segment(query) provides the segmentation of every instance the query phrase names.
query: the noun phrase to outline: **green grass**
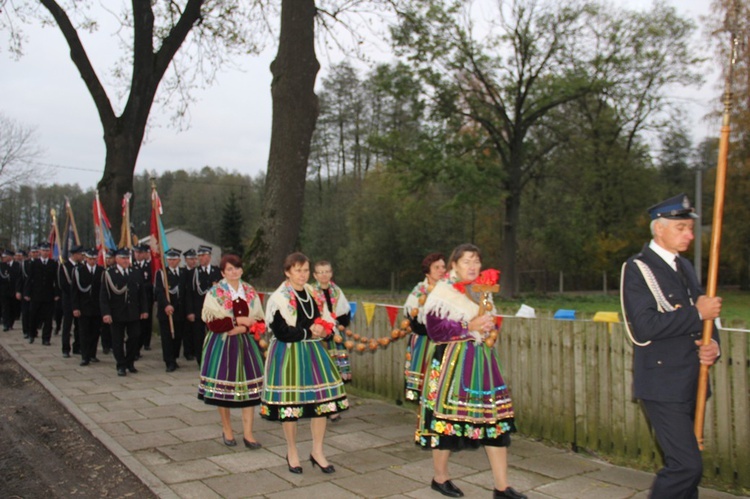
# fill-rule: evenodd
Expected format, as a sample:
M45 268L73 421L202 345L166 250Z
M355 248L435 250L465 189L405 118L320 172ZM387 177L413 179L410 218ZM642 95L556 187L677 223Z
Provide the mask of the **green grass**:
M523 303L536 309L537 318L551 316L559 309L575 309L577 318L592 318L597 311L616 312L621 313L618 293L612 292L606 295L593 292L589 293L549 294L545 295L531 294L512 300L496 299L496 305L501 314L515 314ZM738 323L750 327L750 292L731 289L720 289L718 295L723 298L722 319L723 325L737 327ZM371 301L385 303L403 304L407 294L392 295L386 291L382 290L347 289L346 293L350 300Z

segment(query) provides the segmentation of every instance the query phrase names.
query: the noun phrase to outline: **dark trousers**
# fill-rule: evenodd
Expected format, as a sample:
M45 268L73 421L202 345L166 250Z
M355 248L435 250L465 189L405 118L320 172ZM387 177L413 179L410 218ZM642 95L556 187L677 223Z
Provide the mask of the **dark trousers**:
M140 320L133 320L135 321L123 322L116 321L111 323L112 349L116 362L117 369L134 365L135 358L139 344Z
M80 353L83 361L88 361L97 356L97 349L102 325L101 316L82 316L77 319L80 327Z
M22 299L20 303L21 322L22 326L22 330L24 337L28 337L30 334L31 327L30 306L30 302Z
M139 354L142 347L149 347L150 349L152 335L153 323L153 305L149 310L149 317L146 319L140 319L140 339L138 351Z
M38 334L38 329L42 327L42 340L45 342L49 342L52 334L52 326L53 316L55 312L55 301L48 302L32 301L30 305L31 326L29 332L30 338L36 338Z
M663 452L665 465L662 469L658 471L649 497L655 499L698 499L698 487L702 474L702 459L693 427L695 403L671 403L642 400L643 406L656 435L657 440Z
M101 344L103 350L112 351L112 340L111 325L102 323L101 332Z
M79 323L78 319L73 316L72 302L70 297L63 296L62 301L63 318L62 323L62 353L70 353L71 349L71 330L73 330L73 344L72 349L74 354L80 353L80 346Z
M186 321L173 319L174 337L171 334L169 320L165 318L159 318L160 335L164 362L168 367L176 362L179 357L181 345L186 327Z
M16 316L15 308L14 307L14 303L16 300L14 296L3 296L1 300L0 306L2 311L2 320L4 329L12 329Z
M59 333L62 327L63 319L63 313L62 300L56 300L54 303L54 312L53 312L55 324L55 334Z
M197 317L194 323L193 321L193 346L198 365L201 366L201 361L203 349L203 345L205 337L206 331L206 327L204 322Z
M194 322L186 321L185 326L183 337L183 350L185 358L188 359L192 357L197 357L194 348Z

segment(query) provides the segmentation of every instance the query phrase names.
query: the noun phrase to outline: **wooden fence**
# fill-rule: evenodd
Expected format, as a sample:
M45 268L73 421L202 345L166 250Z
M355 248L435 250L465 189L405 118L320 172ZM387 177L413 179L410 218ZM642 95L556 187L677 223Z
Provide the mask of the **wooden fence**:
M638 403L632 399L632 347L621 325L586 321L505 318L497 345L503 366L504 375L512 391L519 433L540 438L603 455L637 461L646 466L661 467L661 458L649 425ZM704 438L704 477L733 488L750 488L750 333L724 331L721 336L722 358L711 370L711 387L713 394L707 405ZM395 401L403 400L405 343L403 339L375 352L350 353L353 376L353 387L371 392ZM361 305L352 326L353 332L372 338L390 336L391 327L384 307L377 307L369 326Z

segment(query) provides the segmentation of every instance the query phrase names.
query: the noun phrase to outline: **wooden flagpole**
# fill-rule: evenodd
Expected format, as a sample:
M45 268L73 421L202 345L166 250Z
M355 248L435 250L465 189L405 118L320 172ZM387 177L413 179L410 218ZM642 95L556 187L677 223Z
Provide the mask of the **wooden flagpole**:
M724 98L724 104L717 167L709 259L709 264L706 285L706 296L715 298L717 289L718 271L724 207L726 177L730 132L730 117L732 101L732 85L734 66L738 56L739 40L737 23L740 22L738 10L731 14L734 18L729 26L731 39L730 62L725 81ZM703 434L708 386L709 366L701 363L699 373L694 424L694 432L700 449L703 450ZM706 320L703 325L702 340L702 345L709 345L712 340L714 325L714 320Z
M95 195L96 209L97 219L96 224L98 231L100 246L99 252L101 256L102 262L102 267L106 269L107 266L106 261L106 256L107 250L104 236L104 232L102 226L103 223L101 209L101 205L99 197L98 188Z
M68 216L73 229L76 245L80 245L80 239L73 213L72 208L70 205L69 199L66 196L66 212Z
M160 215L156 201L158 195L156 192L156 183L154 178L151 178L152 196L152 211L153 209L157 219L157 225L156 230L158 233L159 256L161 260L162 280L165 292L167 303L171 305L171 301L169 292L169 288L167 274L167 268L164 250L163 241L161 241L161 234L160 230L161 224ZM169 322L171 336L174 338L174 327L172 315L167 315Z

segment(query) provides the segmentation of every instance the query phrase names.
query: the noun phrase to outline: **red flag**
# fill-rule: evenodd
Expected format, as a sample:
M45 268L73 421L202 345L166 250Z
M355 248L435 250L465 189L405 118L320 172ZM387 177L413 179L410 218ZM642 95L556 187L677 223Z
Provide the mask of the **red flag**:
M503 316L495 316L495 321L497 330L500 330L503 322Z
M387 312L391 327L392 328L393 328L395 324L395 320L401 308L396 306L390 305L386 305L385 307Z
M151 232L149 244L151 253L151 266L152 276L155 278L157 271L163 267L162 256L169 248L164 229L160 217L162 213L162 204L154 186L152 190Z
M116 249L116 245L112 237L110 230L111 225L99 199L98 190L93 203L93 215L96 238L96 244L98 252L98 264L105 267L105 254L108 249Z

